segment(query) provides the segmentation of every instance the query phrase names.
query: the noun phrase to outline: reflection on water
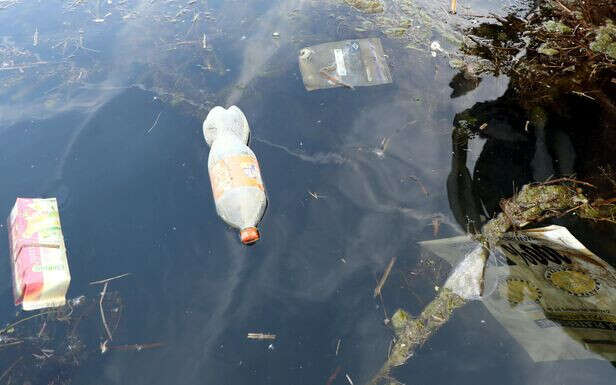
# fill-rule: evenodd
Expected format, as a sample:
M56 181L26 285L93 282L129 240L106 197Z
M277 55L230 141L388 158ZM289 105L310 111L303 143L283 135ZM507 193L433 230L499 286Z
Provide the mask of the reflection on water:
M417 242L460 235L477 228L499 210L498 203L525 183L553 174L591 176L596 159L609 159L603 146L593 159L584 156L595 148L567 126L568 117L550 109L528 111L520 106L507 76L471 76L452 68L461 26L475 23L463 14L499 12L510 2L469 1L456 17L443 12L448 6L430 2L386 1L385 14L363 14L339 1L320 0L238 1L89 1L16 2L0 12L0 139L2 143L0 213L7 214L16 196L58 196L73 278L68 297L85 296L84 306L70 322L49 319L49 335L41 329L47 317L24 323L10 336L1 333L0 345L33 336L28 345L0 346L0 383L190 384L195 383L324 384L337 367L343 368L330 385L345 383L347 373L355 384L367 383L386 358L393 333L383 322L398 306L416 314L435 296L434 286L443 285L444 276L430 267L415 275L408 274L425 263ZM396 369L396 378L409 383L491 382L540 384L611 383L612 366L604 360L542 361L563 358L571 348L585 357L609 357L604 337L587 337L585 329L555 327L564 314L551 314L549 328L567 347L556 347L542 360L526 350L524 339L539 341L546 337L517 324L514 333L505 321L539 311L531 300L511 306L481 307L477 301L461 309L406 365ZM262 242L248 249L216 217L205 165L208 150L201 136L201 121L207 111L216 104L239 104L251 124L251 147L259 157L271 204L262 223ZM297 60L300 48L325 42L380 36L394 84L356 89L304 90ZM109 301L121 299L122 310L110 349L101 355L100 344L105 338L98 311L99 289L88 282L128 272L133 274L114 283ZM563 221L572 234L612 266L615 234L606 225ZM12 308L8 261L0 262L0 316L3 326L28 316ZM379 299L372 298L376 281L393 255L399 257ZM530 298L537 291L513 285L492 294L501 298ZM601 125L591 119L594 107L587 105L575 124ZM275 342L245 339L252 332L276 334ZM80 362L58 359L78 349ZM613 290L613 279L603 279L599 290ZM0 230L0 249L7 250L5 226ZM431 55L430 42L438 40L443 50ZM612 308L611 296L605 294L600 309ZM76 321L79 341L67 339Z

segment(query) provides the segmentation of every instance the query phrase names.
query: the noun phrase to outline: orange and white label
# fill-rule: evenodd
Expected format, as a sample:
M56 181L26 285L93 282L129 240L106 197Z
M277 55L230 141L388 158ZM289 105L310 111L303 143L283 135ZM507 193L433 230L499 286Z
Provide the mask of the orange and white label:
M238 155L222 159L216 162L209 168L209 172L214 199L218 200L224 193L233 188L244 187L256 187L264 192L264 188L257 159L253 156L247 155Z

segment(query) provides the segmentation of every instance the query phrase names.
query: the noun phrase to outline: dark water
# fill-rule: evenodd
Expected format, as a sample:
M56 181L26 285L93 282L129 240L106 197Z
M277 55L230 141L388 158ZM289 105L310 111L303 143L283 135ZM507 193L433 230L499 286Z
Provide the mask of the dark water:
M435 296L434 287L442 284L450 268L438 260L427 268L418 241L464 234L465 188L448 185L448 176L461 170L450 135L458 113L475 106L495 130L491 140L477 137L468 143L466 166L480 181L480 194L489 212L518 185L552 174L576 171L581 158L566 132L545 138L549 151L537 151L537 135L525 135L512 127L525 122L497 101L507 90L508 78L485 76L477 87L452 99L452 79L456 74L445 56L404 48L404 42L387 38L378 29L361 33L353 29L358 13L336 2L278 1L118 2L104 1L25 3L0 11L3 68L38 62L48 63L0 72L3 89L0 93L0 216L7 215L16 197L58 197L72 278L68 298L85 295L88 301L78 333L83 344L71 363L37 359L27 348L9 346L0 349L2 383L153 384L325 384L338 365L343 369L332 384L366 383L385 361L393 333L383 322L399 306L417 314ZM395 374L401 382L419 384L548 384L613 384L613 367L607 360L576 360L534 363L525 350L478 301L464 307ZM240 245L237 234L216 217L206 167L208 148L201 134L202 118L216 104L241 106L251 124L251 147L259 158L270 202L261 226L262 240L252 248ZM303 46L342 39L381 35L395 81L391 85L305 92L297 64L297 53ZM102 355L98 345L105 339L97 308L100 288L87 283L123 273L133 274L110 284L111 297L122 310L111 346L120 346ZM0 262L0 316L3 326L28 315L13 308L8 257ZM378 278L393 255L399 257L379 301L371 296ZM46 345L67 354L66 331L59 326ZM615 251L589 230L582 229L575 235L611 254ZM274 342L245 339L250 331L277 334ZM23 327L35 336L43 324L36 319ZM8 251L5 225L0 234L0 250ZM507 4L471 3L487 11ZM146 347L140 351L127 347L136 343ZM39 30L38 44L33 46L34 30ZM207 34L207 49L202 48L202 34ZM435 236L433 218L441 224Z

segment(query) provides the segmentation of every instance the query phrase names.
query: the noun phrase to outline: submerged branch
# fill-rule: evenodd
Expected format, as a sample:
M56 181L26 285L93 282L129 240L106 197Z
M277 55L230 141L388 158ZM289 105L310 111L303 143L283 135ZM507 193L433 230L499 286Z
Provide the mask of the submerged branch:
M438 296L430 303L416 319L412 319L406 312L399 310L392 318L393 327L399 326L396 334L397 338L389 357L377 374L369 384L376 385L384 378L388 378L392 367L403 365L414 354L415 350L425 343L431 336L435 332L448 321L454 310L464 305L467 302L462 298L445 287L440 291Z

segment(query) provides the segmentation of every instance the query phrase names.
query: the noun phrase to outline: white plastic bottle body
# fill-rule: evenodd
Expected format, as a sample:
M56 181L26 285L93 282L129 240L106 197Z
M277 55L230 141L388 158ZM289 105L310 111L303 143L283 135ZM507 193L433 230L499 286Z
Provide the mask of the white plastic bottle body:
M243 243L248 244L256 242L259 238L259 234L256 228L264 213L267 203L265 188L261 176L259 164L254 153L231 132L218 133L212 145L208 160L208 170L212 187L213 195L218 215L229 225L240 230L240 237Z

